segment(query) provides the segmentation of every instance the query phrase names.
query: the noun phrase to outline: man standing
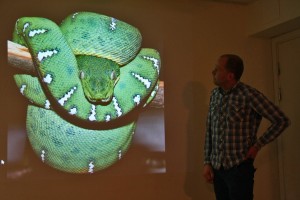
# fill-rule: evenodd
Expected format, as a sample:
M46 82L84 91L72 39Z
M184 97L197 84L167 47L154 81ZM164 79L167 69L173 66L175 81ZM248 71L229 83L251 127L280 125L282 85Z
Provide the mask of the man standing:
M240 81L244 68L242 59L238 55L227 54L220 56L216 66L212 73L215 85L218 86L211 92L209 111L207 118L207 123L204 152L204 166L203 175L206 181L214 184L215 195L217 200L253 200L253 190L255 167L254 169L253 162L259 150L265 145L272 141L282 133L289 125L289 120L282 111L261 93L255 89L241 82ZM263 116L270 121L271 125L261 136L257 138L257 132Z

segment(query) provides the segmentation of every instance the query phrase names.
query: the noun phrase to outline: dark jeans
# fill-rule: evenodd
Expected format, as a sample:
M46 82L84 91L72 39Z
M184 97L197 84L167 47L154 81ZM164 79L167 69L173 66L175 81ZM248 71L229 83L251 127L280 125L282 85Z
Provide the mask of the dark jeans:
M238 165L226 170L222 167L218 170L214 170L214 187L216 198L216 200L253 200L254 174L256 170L253 165L253 160L247 160Z

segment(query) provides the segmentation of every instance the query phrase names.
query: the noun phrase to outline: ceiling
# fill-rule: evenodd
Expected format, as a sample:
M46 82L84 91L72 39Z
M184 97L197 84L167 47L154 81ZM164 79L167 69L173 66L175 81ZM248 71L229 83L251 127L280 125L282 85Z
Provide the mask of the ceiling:
M248 4L253 2L257 0L207 0L210 1L218 2L231 3L244 4Z

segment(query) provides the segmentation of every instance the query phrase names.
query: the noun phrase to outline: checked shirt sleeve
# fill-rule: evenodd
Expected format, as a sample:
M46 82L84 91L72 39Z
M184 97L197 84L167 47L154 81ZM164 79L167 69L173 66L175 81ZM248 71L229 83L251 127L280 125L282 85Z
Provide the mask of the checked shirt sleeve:
M250 94L251 101L250 99L251 105L251 106L257 113L271 122L271 124L265 132L259 137L257 141L254 145L258 150L275 139L290 125L290 121L281 110L261 93L256 90L253 90L251 96Z
M204 147L204 164L211 164L211 160L210 156L212 149L212 142L211 129L210 131L211 125L210 127L211 119L211 99L213 98L210 98L210 105L207 117L206 126L205 140Z

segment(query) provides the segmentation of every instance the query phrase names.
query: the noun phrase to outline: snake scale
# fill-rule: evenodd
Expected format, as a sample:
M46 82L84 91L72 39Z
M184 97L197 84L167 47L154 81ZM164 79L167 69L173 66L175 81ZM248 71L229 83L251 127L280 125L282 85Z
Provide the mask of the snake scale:
M160 55L156 50L148 48L141 48L142 36L138 29L120 20L100 14L89 12L78 12L67 16L59 26L49 19L38 17L23 17L17 20L13 36L13 41L28 48L33 61L36 73L35 75L21 74L15 74L14 79L20 91L30 102L27 109L26 126L28 138L35 153L40 157L41 161L61 171L73 173L92 173L107 168L122 158L130 146L136 125L136 117L130 117L133 113L137 113L143 108L148 105L155 96L158 89L160 66Z

